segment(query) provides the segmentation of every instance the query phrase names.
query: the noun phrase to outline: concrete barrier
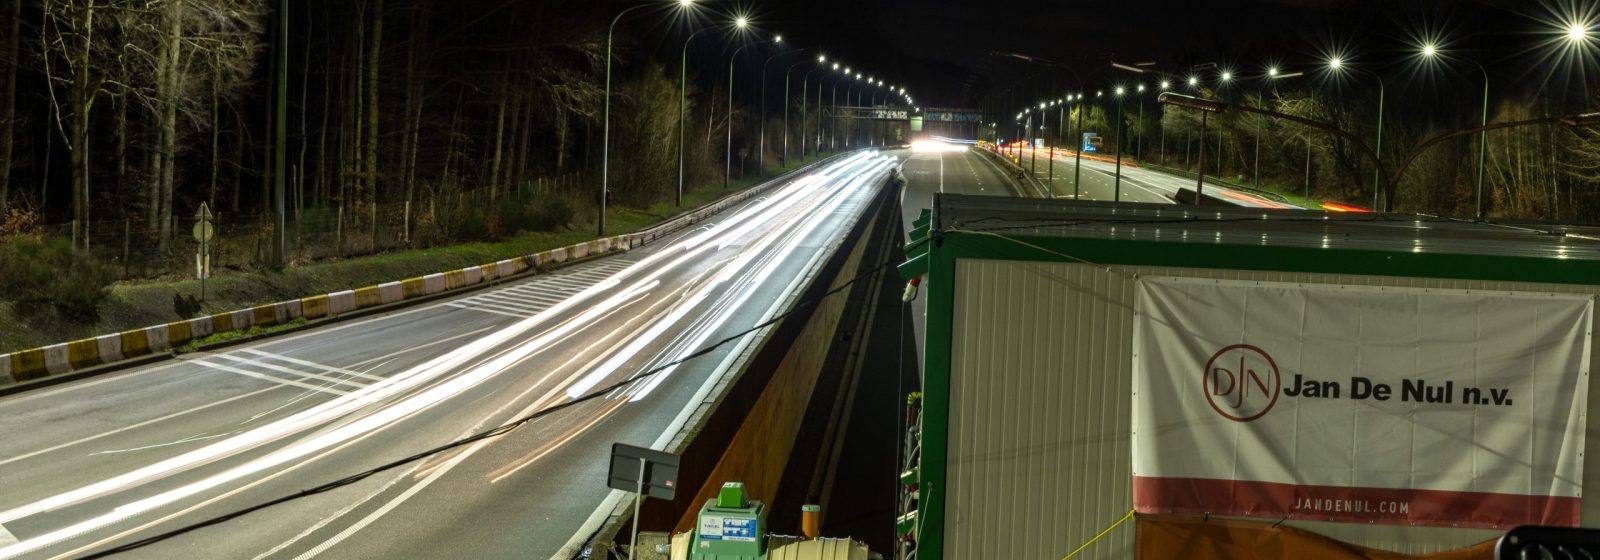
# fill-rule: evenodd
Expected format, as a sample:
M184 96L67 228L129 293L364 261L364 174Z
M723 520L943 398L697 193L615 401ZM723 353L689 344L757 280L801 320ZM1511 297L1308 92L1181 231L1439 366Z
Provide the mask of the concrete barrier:
M723 197L703 207L638 233L608 237L496 262L354 289L312 296L42 347L0 354L0 388L175 349L213 334L286 324L298 318L321 319L383 305L391 305L515 276L590 256L627 251L679 231L705 218L749 199L822 162L818 162L779 177L764 184Z

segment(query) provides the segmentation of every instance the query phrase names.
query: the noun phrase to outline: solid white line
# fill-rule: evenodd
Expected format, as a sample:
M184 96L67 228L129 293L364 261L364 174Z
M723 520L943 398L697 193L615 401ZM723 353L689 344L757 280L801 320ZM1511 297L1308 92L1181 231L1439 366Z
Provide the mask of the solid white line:
M304 553L296 557L296 560L305 560L316 556L343 541L377 520L437 480L470 455L469 453L460 453L421 481L411 486L401 494L357 522L351 525L336 535ZM473 447L481 447L488 444L490 440L483 440Z
M485 327L445 338L435 340L427 343L409 347L395 352L353 363L349 367L358 367L392 358L399 355L445 343L475 335L491 329L497 328L497 324Z
M290 385L307 389L332 393L338 395L348 395L348 391L321 386L259 373L230 366L199 360L189 360L192 363L246 376L286 385Z
M763 331L749 333L741 337L712 371L692 398L650 447L654 449L661 449L681 432L691 416L704 404L709 394L726 376L734 360L741 356L754 341L762 336ZM631 493L613 489L582 524L569 540L552 556L550 560L566 560L574 556L605 521ZM757 324L770 320L781 307L789 303L795 289L808 275L797 275L763 315ZM802 269L810 271L822 257L822 250L812 252L812 257Z
M18 539L2 525L0 525L0 546L5 546L18 543Z
M184 410L167 415L79 439L29 453L0 460L0 466L19 461L42 454L85 443L173 418L260 394L282 388L281 385L257 390L226 399Z
M243 349L242 351L277 360L340 374L367 379L373 381L381 381L383 377L361 372L299 359L280 354L275 354L252 349Z

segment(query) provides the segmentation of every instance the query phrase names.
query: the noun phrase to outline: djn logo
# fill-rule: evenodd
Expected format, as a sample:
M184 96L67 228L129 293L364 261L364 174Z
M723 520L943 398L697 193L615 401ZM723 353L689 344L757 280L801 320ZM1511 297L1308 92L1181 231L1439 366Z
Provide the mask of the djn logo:
M1275 406L1281 387L1281 379L1278 368L1272 358L1262 350L1249 344L1235 344L1221 349L1211 356L1204 369L1203 387L1209 404L1216 412L1233 421L1248 422L1263 416Z

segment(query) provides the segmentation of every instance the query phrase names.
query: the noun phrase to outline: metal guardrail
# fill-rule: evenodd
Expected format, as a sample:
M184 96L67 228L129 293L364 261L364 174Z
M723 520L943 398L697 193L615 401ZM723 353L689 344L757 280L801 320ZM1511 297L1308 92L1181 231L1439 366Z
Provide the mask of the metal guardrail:
M1275 192L1243 185L1214 176L1206 181L1209 181L1231 189L1245 192L1279 202L1293 204L1290 200L1281 194ZM1142 166L1147 169L1189 178L1197 178L1197 173L1148 162L1142 162Z
M1011 173L1014 179L1020 182L1024 179L1033 186L1041 198L1053 198L1050 194L1050 190L1031 173L1025 170L1005 156L995 152L988 147L978 147L977 150L991 159L999 159ZM1025 197L1029 195L1024 189L1020 189Z

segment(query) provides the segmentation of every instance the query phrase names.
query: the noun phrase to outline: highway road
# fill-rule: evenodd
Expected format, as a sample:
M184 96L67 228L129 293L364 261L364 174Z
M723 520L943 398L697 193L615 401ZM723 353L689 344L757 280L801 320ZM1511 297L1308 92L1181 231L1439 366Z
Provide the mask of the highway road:
M900 202L903 235L910 235L913 221L926 209L931 208L934 194L950 193L999 196L1019 196L1023 187L1018 185L989 157L976 151L981 148L969 148L959 145L929 144L930 149L908 153L903 170L907 183L901 193ZM912 302L912 322L917 348L918 372L922 371L925 339L925 299L920 292Z
M1180 189L1194 190L1195 179L1124 164L1121 168L1121 187L1120 200L1130 202L1173 203ZM1022 150L1021 166L1032 171L1039 181L1052 185L1052 191L1057 198L1071 198L1074 194L1073 184L1076 161L1071 152L1057 150L1054 174L1049 171L1050 150L1039 150L1037 163L1033 161L1033 151ZM1081 199L1107 201L1117 199L1116 181L1117 167L1116 163L1082 158L1082 187L1078 193ZM1295 208L1297 207L1207 181L1205 189L1207 193L1241 206L1271 208Z
M0 558L62 558L82 555L341 478L584 395L758 324L777 313L855 221L896 161L889 156L861 153L820 167L695 227L651 246L452 298L209 353L200 353L103 376L0 398ZM751 337L502 435L322 494L294 501L124 554L128 558L543 558L568 550L598 527L603 503L619 498L604 486L605 458L613 441L656 447L675 433Z

